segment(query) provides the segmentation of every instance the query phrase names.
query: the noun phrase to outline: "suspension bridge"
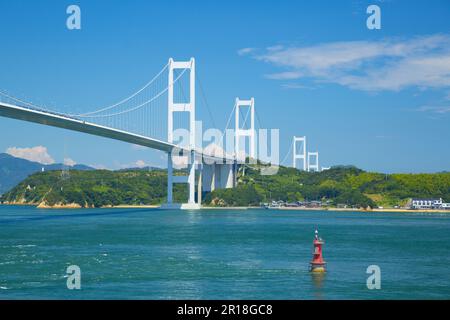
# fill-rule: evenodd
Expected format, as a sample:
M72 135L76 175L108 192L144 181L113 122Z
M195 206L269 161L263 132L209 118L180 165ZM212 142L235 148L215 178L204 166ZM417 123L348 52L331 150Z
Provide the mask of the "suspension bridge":
M244 100L237 99L223 133L229 128L231 117L235 112L234 151L230 154L225 151L222 144L222 150L196 145L196 79L195 58L188 61L176 61L172 59L148 82L141 88L129 96L111 105L93 108L92 111L76 113L55 111L4 92L0 92L0 116L71 130L122 141L162 151L167 153L168 182L167 187L167 202L162 208L200 209L203 192L223 188L235 188L238 168L244 158L239 149L239 141L241 137L250 137L250 156L256 159L255 146L254 99ZM189 192L188 202L181 204L173 202L173 187L174 183L187 183ZM185 164L187 175L174 174L174 162ZM175 128L187 127L188 137L179 143L180 137ZM248 107L248 111L241 126L240 118L242 107ZM167 116L167 122L161 120Z

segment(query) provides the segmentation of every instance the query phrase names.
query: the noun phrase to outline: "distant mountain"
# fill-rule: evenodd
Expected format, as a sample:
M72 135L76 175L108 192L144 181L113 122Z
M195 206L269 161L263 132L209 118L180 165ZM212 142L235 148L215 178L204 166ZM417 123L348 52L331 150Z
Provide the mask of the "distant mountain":
M46 171L62 170L64 168L69 168L69 170L79 170L83 171L90 170L94 170L93 168L83 165L76 165L72 167L68 167L63 164L44 165L39 163L19 158L17 158L5 153L0 153L0 195L6 192L12 188L32 174L43 170Z

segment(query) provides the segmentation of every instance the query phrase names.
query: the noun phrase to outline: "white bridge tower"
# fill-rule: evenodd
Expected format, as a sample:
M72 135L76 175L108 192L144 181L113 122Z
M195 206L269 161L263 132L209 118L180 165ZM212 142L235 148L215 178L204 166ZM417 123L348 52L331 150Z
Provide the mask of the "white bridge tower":
M308 172L312 171L318 172L320 171L319 166L319 153L317 152L308 152ZM311 158L315 159L314 160L314 162L311 161Z
M293 139L293 168L297 168L297 160L302 160L303 164L302 166L302 170L306 171L307 169L307 161L306 152L307 154L306 136L298 137L294 136ZM296 147L298 147L298 143L300 144L299 148Z
M190 61L182 62L175 61L171 58L169 59L168 92L168 143L174 143L174 139L173 116L175 112L189 112L189 149L191 150L189 155L175 155L170 152L168 154L168 174L167 197L167 204L165 207L169 207L188 209L196 209L200 208L201 203L195 203L195 168L196 164L195 155L195 61L192 57ZM189 101L181 103L174 102L174 69L186 69L190 71L189 92ZM173 204L173 183L187 183L189 186L189 196L187 204ZM184 158L182 162L188 164L188 176L173 176L173 158L178 157Z
M250 142L249 151L249 156L254 159L256 159L256 151L255 128L254 117L255 113L254 106L254 97L249 100L241 100L238 98L236 98L235 107L235 155L238 160L242 160L245 162L245 158L241 159L239 146L240 137L249 137ZM240 128L240 107L249 107L250 119L250 126L248 129ZM243 120L246 122L246 119ZM245 149L244 152L245 155Z

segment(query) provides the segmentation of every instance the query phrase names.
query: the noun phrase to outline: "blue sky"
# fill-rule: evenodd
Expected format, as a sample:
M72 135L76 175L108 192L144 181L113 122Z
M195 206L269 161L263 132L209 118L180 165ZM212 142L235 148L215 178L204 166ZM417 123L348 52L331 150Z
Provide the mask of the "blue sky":
M0 38L2 49L0 55L0 88L20 97L64 111L90 111L89 106L110 104L134 92L160 70L170 57L183 60L195 57L198 72L216 123L220 129L224 128L236 96L243 98L254 96L263 128L280 128L280 153L282 159L288 150L294 135L306 135L311 151L319 150L321 166L352 164L369 171L394 172L436 172L450 169L450 29L450 3L446 1L232 1L1 1ZM165 165L161 154L124 143L0 117L0 151L35 157L40 160L62 162L65 157L79 163L115 169L138 164ZM71 4L79 5L82 13L82 30L66 29L66 8ZM382 30L369 30L366 26L366 9L372 3L381 7ZM198 106L198 118L208 121L209 115L204 107Z

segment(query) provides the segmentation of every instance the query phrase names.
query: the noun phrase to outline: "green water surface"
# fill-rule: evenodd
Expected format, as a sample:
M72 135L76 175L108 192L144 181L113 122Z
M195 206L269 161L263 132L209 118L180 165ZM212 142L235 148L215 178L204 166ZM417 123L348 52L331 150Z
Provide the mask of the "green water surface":
M154 209L113 209L45 210L28 207L0 206L0 299L331 299L450 299L450 214L333 212L265 210L227 210L169 211ZM323 277L315 277L308 272L308 264L311 258L312 242L315 227L325 240L324 255L328 271ZM381 290L369 290L365 284L369 275L365 272L369 265L378 265L381 270ZM78 265L81 270L81 290L68 290L66 268L70 265Z

